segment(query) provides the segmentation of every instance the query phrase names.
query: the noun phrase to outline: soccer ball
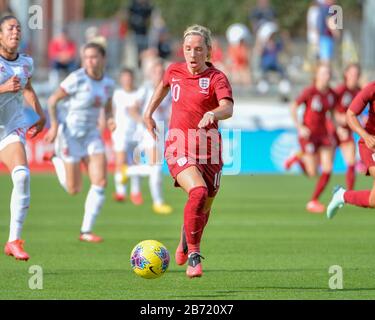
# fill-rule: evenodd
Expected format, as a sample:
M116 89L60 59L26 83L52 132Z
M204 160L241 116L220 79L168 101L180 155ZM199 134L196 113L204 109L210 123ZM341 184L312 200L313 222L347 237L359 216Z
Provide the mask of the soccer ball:
M146 240L137 244L132 251L130 259L131 266L134 272L139 276L143 278L150 279L154 279L159 277L165 273L169 265L170 260L170 256L168 251L166 247L161 243L157 241L153 240Z

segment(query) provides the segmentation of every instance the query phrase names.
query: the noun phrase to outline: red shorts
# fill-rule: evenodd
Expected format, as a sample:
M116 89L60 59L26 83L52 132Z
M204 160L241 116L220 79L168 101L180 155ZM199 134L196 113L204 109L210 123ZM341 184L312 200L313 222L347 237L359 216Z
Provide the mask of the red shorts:
M192 166L196 166L200 171L208 189L208 197L215 197L219 190L222 171L223 163L217 164L204 164L198 163L195 159L186 157L182 157L176 161L178 162L173 161L169 163L167 158L168 167L172 176L175 181L175 187L180 187L177 181L177 177L179 173Z
M299 141L301 148L304 153L312 154L316 153L319 149L321 147L331 147L333 146L333 142L331 137L327 135L321 136L311 136L307 139L305 138L299 137Z
M346 136L339 136L336 131L333 133L333 137L335 146L339 146L346 143L350 142L354 143L354 139L352 131L349 129L347 129L347 134L344 135Z
M366 168L366 175L369 175L369 168L371 167L375 167L375 151L370 150L366 145L364 141L361 139L358 143L359 152L361 159L364 164Z

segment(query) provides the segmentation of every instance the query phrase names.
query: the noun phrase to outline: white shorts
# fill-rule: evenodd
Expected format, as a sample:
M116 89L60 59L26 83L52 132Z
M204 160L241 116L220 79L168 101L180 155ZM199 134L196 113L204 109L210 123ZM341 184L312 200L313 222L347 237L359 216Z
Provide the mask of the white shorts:
M16 142L20 142L24 145L26 141L25 137L26 133L26 129L22 128L18 128L20 129L17 129L12 132L0 141L0 151L1 151L7 147L9 145Z
M131 153L137 145L138 143L134 138L134 133L127 133L123 131L115 130L112 135L113 150L116 152L122 152Z
M80 162L84 158L96 154L100 154L105 153L105 147L102 139L98 130L94 130L88 133L84 136L79 138L70 136L69 131L63 124L59 126L58 134L56 139L55 148L56 155L58 155L64 162L71 163L76 163Z

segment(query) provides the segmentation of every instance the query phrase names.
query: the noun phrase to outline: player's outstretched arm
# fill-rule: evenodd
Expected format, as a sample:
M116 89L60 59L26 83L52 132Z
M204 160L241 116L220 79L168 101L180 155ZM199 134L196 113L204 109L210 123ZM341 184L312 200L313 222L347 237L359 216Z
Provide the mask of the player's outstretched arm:
M152 116L155 111L168 93L169 91L169 86L164 86L163 81L161 81L159 85L157 87L145 112L143 118L143 120L147 129L155 140L156 140L156 133L155 135L156 128L156 124Z
M228 99L221 99L219 102L219 106L213 110L206 113L205 113L200 122L198 125L198 128L204 128L218 120L224 120L229 118L232 117L233 113L233 101L232 101Z
M38 133L42 131L44 127L46 122L46 118L43 111L38 98L31 84L31 80L29 79L23 91L23 95L26 101L33 109L38 115L40 119L28 130L31 134L31 138L34 138Z
M56 137L58 129L58 122L56 109L58 102L62 100L68 96L68 95L60 86L51 96L48 100L48 111L51 125L45 137L45 141L49 143L53 143Z
M302 137L306 138L310 135L310 131L307 127L300 123L298 119L298 115L297 110L299 106L297 102L293 102L291 105L290 109L292 120L298 132L298 135Z

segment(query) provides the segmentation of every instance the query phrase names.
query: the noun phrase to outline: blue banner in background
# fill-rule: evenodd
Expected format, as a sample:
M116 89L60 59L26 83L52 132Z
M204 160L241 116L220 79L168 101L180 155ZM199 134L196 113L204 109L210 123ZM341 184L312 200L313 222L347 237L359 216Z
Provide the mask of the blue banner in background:
M240 165L239 174L282 174L286 173L284 166L285 160L300 149L297 137L297 132L293 130L257 131L250 131L238 130L239 133L233 133L226 136L223 134L224 151L223 156L225 165L224 168L224 174L236 174L236 170L232 170L239 166L239 160L241 158ZM346 166L342 157L341 152L337 149L334 164L334 172L338 173L342 173L346 171ZM299 173L300 169L295 165L288 173ZM241 134L239 139L238 134Z

